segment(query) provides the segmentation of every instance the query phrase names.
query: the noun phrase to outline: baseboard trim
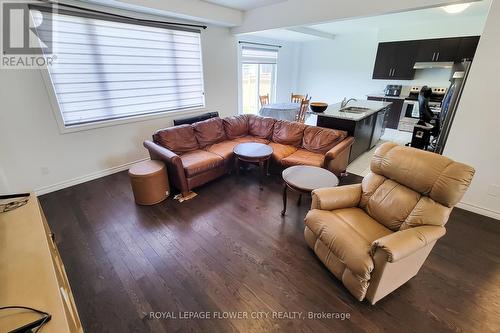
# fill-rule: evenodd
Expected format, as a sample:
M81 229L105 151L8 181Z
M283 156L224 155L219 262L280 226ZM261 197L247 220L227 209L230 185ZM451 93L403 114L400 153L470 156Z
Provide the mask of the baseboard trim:
M472 204L463 202L461 202L456 205L456 207L469 211L482 215L498 220L500 220L500 213L489 209Z
M78 177L51 185L42 187L35 189L36 196L42 195L76 185L89 181L113 174L119 172L126 170L132 165L139 162L144 161L150 158L146 158L131 162L130 162L117 166L98 171L93 173Z

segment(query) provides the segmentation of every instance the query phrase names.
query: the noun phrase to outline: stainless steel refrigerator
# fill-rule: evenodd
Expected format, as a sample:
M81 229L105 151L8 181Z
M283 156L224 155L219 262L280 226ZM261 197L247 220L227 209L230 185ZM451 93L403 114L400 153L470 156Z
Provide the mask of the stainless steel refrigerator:
M442 154L451 128L464 87L470 69L471 63L470 61L463 61L463 62L454 64L450 80L450 85L442 102L440 117L441 130L437 140L435 151L437 153Z

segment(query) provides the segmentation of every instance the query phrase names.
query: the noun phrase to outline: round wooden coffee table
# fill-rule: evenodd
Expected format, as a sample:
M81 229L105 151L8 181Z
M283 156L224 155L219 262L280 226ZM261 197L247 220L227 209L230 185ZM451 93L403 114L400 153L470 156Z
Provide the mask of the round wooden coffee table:
M335 174L323 168L312 166L293 166L286 169L281 173L284 181L283 198L283 209L280 215L284 216L286 212L287 196L287 190L290 189L299 192L299 197L297 205L300 205L301 197L303 193L310 193L315 189L327 187L333 187L338 186L339 180Z
M240 143L234 147L233 152L236 158L235 160L237 173L239 175L240 161L252 163L257 163L261 170L260 188L262 191L262 183L264 176L268 174L269 160L273 152L273 148L265 144L259 143L247 142L249 143Z

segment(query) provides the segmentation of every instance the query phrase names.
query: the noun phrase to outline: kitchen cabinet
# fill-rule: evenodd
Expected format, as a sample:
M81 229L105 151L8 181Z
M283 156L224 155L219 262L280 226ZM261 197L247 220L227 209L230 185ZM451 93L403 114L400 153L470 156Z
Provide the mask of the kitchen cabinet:
M403 42L395 42L379 43L373 74L373 79L413 79L415 70L413 68L415 60L414 57L419 42L413 41L405 41Z
M399 122L404 101L402 98L378 97L370 96L366 99L377 101L388 102L392 103L388 109L385 113L384 128L398 129Z
M318 114L317 122L317 126L322 127L331 128L339 130L343 130L347 132L349 136L353 136L355 140L351 148L349 159L349 163L374 146L382 135L383 125L383 121L387 108L386 108L374 113L369 116L357 121L353 120L330 117L330 116Z
M413 69L415 62L460 62L463 58L473 59L479 40L480 36L466 36L468 37L446 38L406 41L384 42L378 44L377 55L375 61L372 79L399 80L410 80L414 78L415 70Z
M458 55L458 51L460 44L461 38L445 38L443 39L435 39L423 40L419 41L418 52L416 58L416 62L452 62L456 61Z
M479 42L480 38L479 36L473 36L469 37L465 37L461 38L460 44L458 50L458 54L456 58L456 61L461 61L464 59L473 59Z

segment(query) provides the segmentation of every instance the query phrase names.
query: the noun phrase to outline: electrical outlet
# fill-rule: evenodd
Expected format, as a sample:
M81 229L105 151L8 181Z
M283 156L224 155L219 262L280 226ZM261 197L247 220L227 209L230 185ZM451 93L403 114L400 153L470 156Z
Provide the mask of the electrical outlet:
M492 184L493 185L489 185L488 189L487 194L491 196L496 197L500 196L500 185Z
M42 175L48 175L50 172L48 167L41 167L40 170Z

